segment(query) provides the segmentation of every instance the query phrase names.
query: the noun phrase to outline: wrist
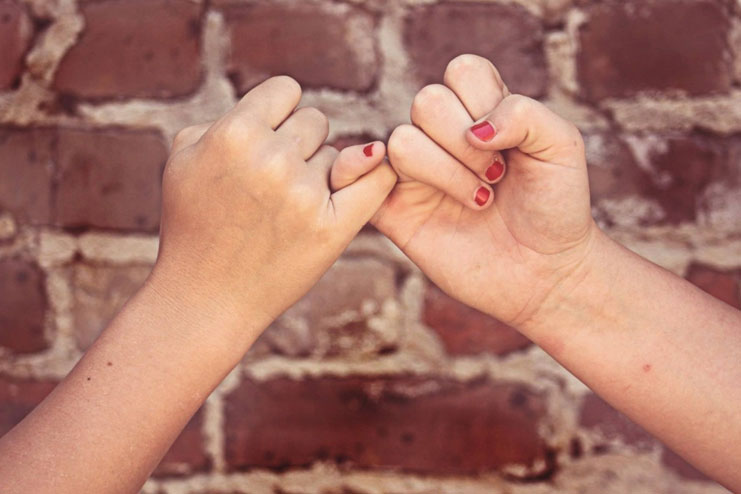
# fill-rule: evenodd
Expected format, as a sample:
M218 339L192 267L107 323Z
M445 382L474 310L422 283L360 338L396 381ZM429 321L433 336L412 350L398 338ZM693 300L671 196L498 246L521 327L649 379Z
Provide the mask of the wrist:
M537 308L528 319L519 325L518 329L530 339L547 350L555 332L564 331L573 331L591 326L596 321L607 316L610 311L610 299L611 287L621 272L626 270L626 250L610 238L595 225L585 244L583 257L569 269L568 274L561 276L542 298Z
M244 353L273 320L256 307L260 304L247 302L244 297L234 297L232 291L212 279L203 279L192 275L188 270L159 259L142 290L151 300L178 319L187 330L204 339L223 341Z

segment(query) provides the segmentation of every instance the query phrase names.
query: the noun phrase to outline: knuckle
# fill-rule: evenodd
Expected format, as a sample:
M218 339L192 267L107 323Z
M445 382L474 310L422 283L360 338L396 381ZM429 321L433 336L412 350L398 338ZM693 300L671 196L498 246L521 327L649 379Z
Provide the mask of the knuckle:
M401 160L404 156L405 150L409 149L411 144L418 135L415 127L411 125L405 124L396 127L389 138L387 151L390 159L392 162Z
M528 97L519 94L515 94L508 97L510 107L511 111L515 118L524 117L531 112L534 106L538 103L534 100Z
M304 107L299 110L307 120L314 123L322 128L327 131L329 130L329 120L327 116L320 110L314 107Z
M189 140L189 136L194 132L194 127L190 126L184 128L177 132L173 140L173 147L179 147L190 141Z
M448 64L445 71L445 78L446 82L449 80L454 81L461 77L483 69L488 69L490 62L484 58L477 55L469 54L462 54L452 59Z
M424 113L430 109L435 107L445 100L448 91L446 87L440 84L431 84L422 88L414 97L411 109L412 120L414 121L418 119L420 115Z
M210 139L216 141L221 148L228 152L232 151L239 152L248 143L253 132L253 125L247 120L243 118L238 118L230 117L215 125L211 132L209 132Z
M267 82L272 85L279 89L282 93L293 96L299 99L302 93L302 89L299 83L293 78L289 76L285 75L280 75L269 78Z

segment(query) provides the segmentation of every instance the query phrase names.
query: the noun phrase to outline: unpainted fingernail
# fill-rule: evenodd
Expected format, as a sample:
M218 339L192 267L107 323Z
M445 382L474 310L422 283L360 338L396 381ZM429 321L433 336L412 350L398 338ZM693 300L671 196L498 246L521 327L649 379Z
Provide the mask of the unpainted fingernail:
M489 167L485 172L486 179L492 182L500 178L504 172L504 165L500 160L495 160Z
M363 151L366 157L372 157L373 153L374 142L364 147Z
M496 130L492 124L488 121L484 121L471 127L472 133L479 139L486 142L491 141L496 135Z
M480 206L484 206L488 202L491 192L488 188L482 186L476 191L475 198L475 202Z

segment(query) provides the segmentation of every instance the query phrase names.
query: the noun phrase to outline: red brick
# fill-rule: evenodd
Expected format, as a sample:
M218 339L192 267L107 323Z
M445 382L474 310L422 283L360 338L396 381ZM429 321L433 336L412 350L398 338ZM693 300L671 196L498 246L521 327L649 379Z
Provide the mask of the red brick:
M685 221L694 221L701 207L700 198L709 184L718 179L730 184L732 180L738 184L738 178L726 175L731 165L728 161L727 151L728 141L718 138L692 136L688 137L671 137L666 139L666 149L650 153L650 164L653 169L652 173L645 175L645 179L642 183L642 194L657 200L664 210L666 223L679 223Z
M199 472L207 471L211 467L211 462L205 451L203 429L203 409L200 409L187 424L154 472L154 477L184 476Z
M283 74L294 76L304 87L328 87L347 90L362 91L368 90L374 84L378 68L378 57L374 39L375 18L363 9L353 6L336 4L329 6L308 2L290 4L270 3L247 5L227 0L216 2L224 11L231 42L231 49L228 61L228 71L241 94L269 76Z
M518 385L480 381L465 384L442 380L407 377L367 377L333 378L328 377L296 381L280 377L267 382L244 381L227 399L225 407L227 437L226 442L226 459L231 470L258 468L279 469L309 465L317 461L330 461L365 468L397 469L421 473L462 474L496 470L508 464L530 464L547 456L546 447L536 429L545 409L542 397Z
M62 59L54 83L55 90L78 98L101 99L131 97L152 98L183 96L196 90L202 78L200 55L201 7L198 3L187 0L84 0L80 8L85 20L85 28L79 40Z
M429 284L425 296L423 318L423 322L435 331L441 339L448 353L452 355L473 355L481 353L491 353L497 355L502 355L525 348L531 344L530 340L514 329L490 316L469 307L451 298L434 285Z
M641 449L651 449L656 441L648 432L608 404L595 394L590 394L584 398L581 406L579 422L583 427L600 432L603 437L609 441L618 440Z
M34 224L47 224L50 219L50 208L53 173L53 133L45 129L0 129L0 209L9 211L19 223Z
M734 307L741 309L741 296L739 292L739 275L737 271L729 271L725 272L700 265L692 265L689 269L686 277L689 281L710 294Z
M40 269L35 265L19 259L0 260L0 346L7 348L16 353L30 353L42 350L49 346L44 335L44 323L47 306L43 275Z
M14 426L18 423L42 401L51 391L57 383L50 381L23 380L11 378L0 377L0 436L4 435Z
M587 22L580 28L579 39L580 51L577 58L579 80L585 96L593 101L613 97L628 97L642 91L682 90L693 95L728 91L732 81L732 72L728 53L727 38L730 27L730 14L720 0L627 0L609 0L586 8Z
M33 34L32 23L24 6L18 0L0 0L0 91L6 90L13 87L19 80L23 67L23 62Z
M419 81L424 84L440 82L448 62L459 54L472 53L488 58L496 65L508 86L512 91L535 97L544 95L547 83L547 74L543 48L543 28L541 22L521 6L474 2L447 2L422 6L411 9L405 25L404 40Z
M155 132L137 132L112 129L93 131L70 129L59 130L58 143L58 171L59 181L55 201L56 225L66 227L95 227L155 232L159 225L161 176L168 154L167 148L161 136Z

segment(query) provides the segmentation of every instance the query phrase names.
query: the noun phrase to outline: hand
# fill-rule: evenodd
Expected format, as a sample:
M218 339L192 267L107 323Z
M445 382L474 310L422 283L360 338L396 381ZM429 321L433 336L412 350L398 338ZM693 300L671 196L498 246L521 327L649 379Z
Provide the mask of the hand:
M554 289L574 274L585 261L597 229L590 212L588 182L583 141L575 126L559 117L537 101L510 93L492 64L479 56L463 55L449 63L444 77L445 85L433 85L422 89L416 97L411 112L413 125L402 125L393 132L389 142L389 157L401 179L373 219L374 225L394 242L443 290L463 302L519 328L536 316L539 307ZM490 123L479 127L480 139L471 129L475 121Z
M300 86L289 77L273 77L252 90L226 115L214 123L184 129L176 137L164 177L160 252L152 277L152 284L180 302L204 304L217 311L227 310L262 329L303 295L332 264L384 200L396 181L396 175L387 163L378 166L384 155L383 144L372 145L369 157L357 146L340 154L333 148L323 144L328 134L328 119L314 107L295 110L301 96ZM361 160L369 172L350 186L332 194L329 189L329 170L335 161L343 169L353 169L353 160Z

